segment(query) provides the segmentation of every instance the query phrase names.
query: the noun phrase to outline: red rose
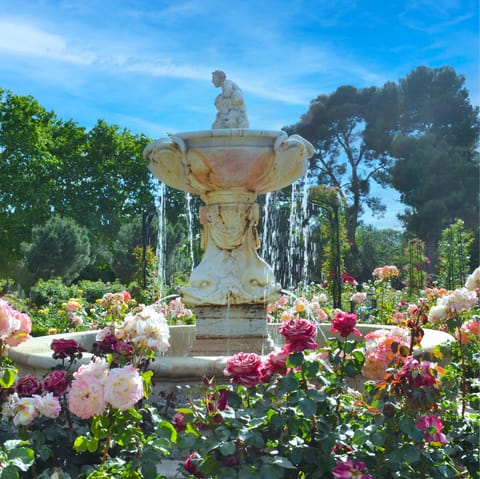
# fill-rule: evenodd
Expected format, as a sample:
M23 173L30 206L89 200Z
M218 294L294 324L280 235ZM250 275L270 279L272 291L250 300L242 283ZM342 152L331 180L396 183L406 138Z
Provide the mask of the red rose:
M52 371L44 380L43 385L45 390L52 393L56 396L63 396L67 391L69 387L69 382L66 371L57 369Z
M68 357L73 358L74 356L81 357L81 353L83 350L75 340L71 339L64 339L54 339L51 344L51 348L54 352L52 356L55 359L64 359Z
M133 354L133 350L134 350L133 346L125 341L121 340L119 340L113 344L113 352L122 356L129 357Z
M242 384L248 387L252 387L260 382L259 369L261 365L261 360L260 356L254 353L245 353L241 352L227 360L227 362L224 374L228 376L232 376L232 381L235 383Z
M31 397L35 394L40 394L42 391L42 385L40 381L36 377L32 375L26 375L18 380L17 384L15 388L16 391L20 397Z
M353 332L356 336L361 336L361 333L355 328L357 321L357 314L352 313L339 312L335 317L332 323L331 333L332 332L340 333L341 337L346 337Z
M195 477L203 479L205 477L198 471L197 467L200 461L201 461L201 457L198 452L192 452L187 458L184 463L184 467L187 472Z
M176 413L172 418L172 423L177 431L180 432L185 430L186 428L185 416L181 413Z
M284 348L283 347L284 352L290 353L302 351L308 349L314 350L318 348L318 344L314 341L317 333L317 328L316 323L303 318L292 318L287 321L279 328L279 332L286 338L286 342Z

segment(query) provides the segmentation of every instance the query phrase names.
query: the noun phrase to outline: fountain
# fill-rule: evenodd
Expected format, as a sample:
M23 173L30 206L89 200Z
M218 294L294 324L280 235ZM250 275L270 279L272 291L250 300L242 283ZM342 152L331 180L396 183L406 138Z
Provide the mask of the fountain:
M165 140L158 140L147 146L144 151L150 171L167 186L199 196L205 204L200 209L200 220L203 227L201 245L204 252L202 260L193 270L188 285L180 291L184 303L195 308L197 320L196 335L192 353L202 355L223 355L244 351L261 352L266 335L265 312L266 305L280 297L281 286L276 282L272 269L257 253L259 246L257 227L259 220L259 205L255 202L257 196L287 187L306 173L309 158L313 155L313 146L299 135L288 136L284 131L249 130L241 89L218 70L212 74L214 86L222 86L222 92L215 101L218 111L212 130L178 133Z

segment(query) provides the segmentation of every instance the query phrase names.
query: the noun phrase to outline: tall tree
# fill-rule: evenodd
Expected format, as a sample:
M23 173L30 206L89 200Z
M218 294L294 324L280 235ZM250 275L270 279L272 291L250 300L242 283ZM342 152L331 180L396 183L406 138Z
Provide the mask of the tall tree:
M321 95L311 102L308 112L302 116L301 121L288 129L291 132L296 132L311 142L316 150L311 163L319 183L336 188L343 201L347 205L345 213L348 239L354 250L356 249L356 240L355 236L360 217L366 205L376 212L385 210L379 199L371 194L371 181L378 179L389 164L389 157L384 151L386 149L382 142L385 137L385 131L389 131L390 116L387 112L395 102L387 103L389 91L379 90L375 88L358 89L352 86L342 86L330 95ZM385 101L381 102L382 97Z
M393 131L390 152L396 159L390 171L390 183L401 193L401 198L408 208L403 218L407 231L425 241L427 255L434 259L436 246L444 228L461 218L468 229L478 228L479 208L479 183L478 138L479 124L478 109L471 105L465 85L465 78L450 67L432 69L422 66L417 68L399 82L400 113L397 128Z
M49 150L52 143L52 132L57 121L53 112L48 112L32 97L19 96L0 90L0 157L2 168L0 176L0 255L5 268L11 269L13 264L20 256L20 242L29 240L31 231L34 225L44 223L52 212L51 192L59 175L60 166L58 160Z

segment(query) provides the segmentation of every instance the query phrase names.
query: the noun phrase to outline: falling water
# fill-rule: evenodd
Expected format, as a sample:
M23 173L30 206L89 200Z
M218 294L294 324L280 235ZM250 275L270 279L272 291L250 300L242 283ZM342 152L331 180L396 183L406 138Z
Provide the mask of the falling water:
M276 193L268 193L265 200L264 215L262 221L261 248L261 255L272 268L278 281L286 287L291 288L295 287L299 280L305 285L309 282L310 266L311 262L310 227L308 219L308 197L309 183L307 177L303 183L293 183L291 191L288 218L288 227L282 226L282 207L278 205L279 198ZM282 249L281 244L287 245ZM286 263L287 267L281 267ZM282 234L287 236L282 238Z
M287 262L288 266L287 277L288 280L286 285L291 288L294 282L295 273L294 268L296 263L295 258L297 249L298 227L297 229L298 217L298 208L296 196L297 196L297 184L293 182L291 189L289 224L289 233L287 255Z
M192 198L191 194L187 192L185 195L185 199L187 214L187 223L188 235L189 247L191 266L192 271L194 267L194 259L193 236L193 220L192 207L191 202L192 204Z
M268 192L265 197L265 203L263 212L262 225L261 246L261 258L265 258L267 254L267 236L269 229L269 224L270 208L272 193Z
M310 230L308 216L308 202L309 176L310 170L308 170L304 180L302 189L301 198L301 205L300 226L302 231L303 245L303 265L301 273L301 278L303 282L303 286L306 287L309 280L309 250Z
M158 182L157 193L155 197L155 204L158 220L158 232L156 253L158 264L158 270L157 277L159 292L159 297L162 297L166 276L165 272L166 266L166 228L165 205L165 197L166 187L164 183Z

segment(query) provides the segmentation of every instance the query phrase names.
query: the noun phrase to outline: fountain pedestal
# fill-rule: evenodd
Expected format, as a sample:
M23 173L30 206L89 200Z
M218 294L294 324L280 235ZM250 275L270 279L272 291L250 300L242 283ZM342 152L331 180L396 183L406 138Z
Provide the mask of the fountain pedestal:
M192 356L211 356L230 355L242 352L255 352L260 353L264 350L268 340L267 336L265 307L259 303L254 305L242 305L220 306L216 305L206 306L199 306L195 307L196 317L196 333L191 352Z

